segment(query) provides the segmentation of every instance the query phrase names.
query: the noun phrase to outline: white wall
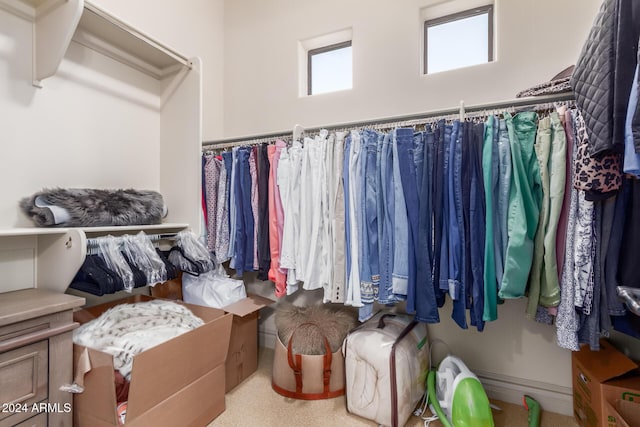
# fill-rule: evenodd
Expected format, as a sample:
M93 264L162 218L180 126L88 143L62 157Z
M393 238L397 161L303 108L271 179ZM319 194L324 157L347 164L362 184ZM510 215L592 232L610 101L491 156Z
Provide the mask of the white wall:
M224 0L90 0L95 4L111 13L145 33L188 57L199 56L202 60L203 98L203 140L219 138L223 136L223 80Z
M157 164L160 158L159 148L160 117L159 82L140 73L131 73L128 67L85 48L76 43L71 44L55 76L44 80L42 90L31 86L31 46L32 34L29 22L0 10L0 113L4 122L0 129L0 147L4 164L0 171L2 198L0 202L0 227L28 226L33 224L18 210L18 200L44 188L63 187L89 187L135 188L159 190L159 167L143 167L145 162Z
M490 64L425 76L421 75L421 40L423 28L420 18L420 8L444 1L426 0L323 0L226 0L225 5L225 69L224 132L227 137L291 129L296 122L308 127L455 107L462 99L469 105L513 98L519 90L547 80L575 61L601 0L532 1L520 0L495 0L497 60ZM298 41L344 29L353 28L353 90L307 97L298 97Z
M421 8L440 2L425 0L385 1L357 0L326 0L321 2L308 0L230 0L225 2L225 136L230 137L288 130L296 123L310 127L456 107L461 99L468 105L512 99L518 91L547 80L576 61L600 4L599 0L536 1L512 0L495 0L496 62L427 76L421 75ZM490 377L515 378L519 384L543 383L543 389L558 391L561 402L554 406L553 397L546 400L551 410L571 413L570 352L555 345L554 328L525 320L526 300L507 301L499 307L499 321L487 323L485 333L459 329L450 318L451 308L449 303L440 311L442 323L430 327L431 336L443 340L474 369ZM353 89L336 93L298 97L298 41L344 29L353 28ZM269 338L275 331L270 310L264 310L261 329ZM249 285L252 291L273 295L273 289L260 281ZM307 301L319 301L318 292L299 296ZM521 399L515 392L512 398Z

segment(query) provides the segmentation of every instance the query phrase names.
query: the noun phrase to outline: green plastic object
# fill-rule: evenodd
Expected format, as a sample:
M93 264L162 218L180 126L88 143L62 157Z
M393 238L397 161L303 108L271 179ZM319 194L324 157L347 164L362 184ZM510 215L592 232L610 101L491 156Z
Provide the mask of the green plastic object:
M539 403L533 398L525 394L523 398L523 403L525 407L528 411L528 427L540 427L540 420L541 408Z
M489 400L481 383L458 359L452 358L453 363L460 369L457 373L458 379L452 384L448 384L444 387L452 387L455 383L455 388L451 390L452 398L449 404L448 411L445 411L440 403L438 394L442 395L442 390L436 390L437 375L442 372L430 371L427 378L427 388L429 401L444 427L494 427L494 423Z
M453 427L440 405L436 396L436 390L435 386L436 376L436 372L433 370L431 370L428 375L427 380L427 390L429 398L429 402L431 404L444 427Z
M474 377L468 377L463 379L457 385L454 392L452 410L452 424L456 427L493 427L494 424L489 401L485 391L478 379Z

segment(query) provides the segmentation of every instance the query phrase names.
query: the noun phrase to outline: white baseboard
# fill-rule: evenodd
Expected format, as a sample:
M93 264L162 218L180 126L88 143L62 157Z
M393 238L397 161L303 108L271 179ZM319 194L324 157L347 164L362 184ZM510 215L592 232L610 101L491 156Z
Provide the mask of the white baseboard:
M270 348L271 349L275 349L276 337L276 331L267 331L260 329L259 332L259 345L262 347Z
M523 405L522 399L525 394L530 396L538 401L543 411L547 411L569 416L573 416L573 401L572 388L560 386L553 384L541 382L489 372L479 371L474 371L480 380L490 398L499 400L510 403Z

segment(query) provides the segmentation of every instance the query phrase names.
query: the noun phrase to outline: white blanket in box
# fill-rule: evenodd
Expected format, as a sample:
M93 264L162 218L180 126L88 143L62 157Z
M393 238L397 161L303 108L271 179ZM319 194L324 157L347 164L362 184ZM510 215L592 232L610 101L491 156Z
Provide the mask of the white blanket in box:
M73 336L74 343L102 351L114 356L114 366L126 379L130 380L133 360L133 356L204 324L202 320L194 315L190 310L182 305L168 301L152 300L153 301L118 305L106 311L99 317L82 325L74 331Z

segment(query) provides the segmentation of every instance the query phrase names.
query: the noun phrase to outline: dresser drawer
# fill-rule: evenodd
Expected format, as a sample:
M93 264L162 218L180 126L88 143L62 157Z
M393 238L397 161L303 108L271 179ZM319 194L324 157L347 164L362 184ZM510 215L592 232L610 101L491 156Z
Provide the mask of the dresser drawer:
M20 423L15 425L15 427L47 427L47 414L45 413L41 413Z
M11 350L16 347L42 340L54 335L59 334L74 328L73 317L71 310L66 312L62 312L39 317L7 325L0 327L0 353L7 350Z
M48 341L44 340L9 351L0 354L0 396L0 402L3 406L0 416L0 425L13 424L35 415L30 409L33 404L47 399L48 395Z

